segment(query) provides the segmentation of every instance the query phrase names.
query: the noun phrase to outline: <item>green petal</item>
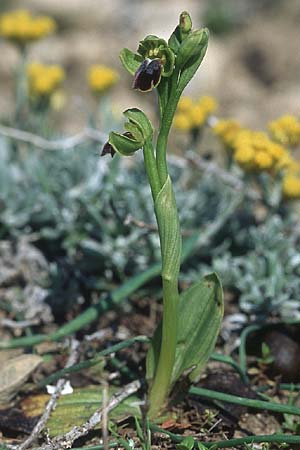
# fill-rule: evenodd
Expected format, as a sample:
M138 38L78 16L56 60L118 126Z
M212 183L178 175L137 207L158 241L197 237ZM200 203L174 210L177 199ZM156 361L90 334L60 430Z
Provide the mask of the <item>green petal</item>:
M163 51L164 54L166 58L165 65L164 63L163 69L162 76L167 77L168 77L173 73L175 62L175 57L173 52L170 48L166 47Z

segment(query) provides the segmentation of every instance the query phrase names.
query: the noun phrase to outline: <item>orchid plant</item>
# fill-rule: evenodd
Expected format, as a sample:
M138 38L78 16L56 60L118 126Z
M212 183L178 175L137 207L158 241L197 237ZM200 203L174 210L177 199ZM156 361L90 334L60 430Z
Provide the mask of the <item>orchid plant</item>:
M131 156L141 148L143 152L145 167L152 194L160 241L162 262L161 272L163 293L163 318L152 338L146 361L146 376L149 388L149 417L153 418L161 412L176 381L183 375L188 375L191 381L195 381L214 347L223 315L223 298L221 284L216 274L210 274L179 295L178 284L182 243L178 213L167 162L167 149L168 137L177 105L183 91L198 69L206 52L209 34L207 29L193 30L190 16L186 11L180 14L179 23L167 41L151 34L140 42L136 53L124 48L120 54L121 61L126 70L133 76L133 88L145 93L157 88L160 115L159 129L155 140L153 126L144 112L136 108L127 109L124 113L126 120L123 133L111 132L108 141L103 148L101 155L118 153L125 156Z

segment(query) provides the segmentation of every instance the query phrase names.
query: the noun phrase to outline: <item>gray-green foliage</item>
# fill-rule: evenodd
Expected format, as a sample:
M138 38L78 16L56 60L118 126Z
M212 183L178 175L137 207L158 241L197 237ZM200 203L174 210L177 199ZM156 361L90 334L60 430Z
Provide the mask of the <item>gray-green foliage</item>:
M213 261L213 267L219 274L225 286L237 289L239 293L240 309L261 319L266 319L274 315L278 315L283 319L300 319L300 236L295 227L295 223L287 223L276 214L259 227L250 227L248 231L249 239L252 244L252 249L241 256L233 256L231 252L227 251L221 256L216 256Z
M26 144L22 144L2 139L0 143L0 238L9 238L20 235L34 233L35 243L51 263L51 288L53 296L59 304L63 298L65 304L75 301L79 294L86 296L93 290L107 289L113 281L120 282L125 277L138 273L160 258L159 239L157 234L124 222L128 214L148 223L154 223L154 216L151 204L151 196L144 169L140 158L123 161L116 156L114 159L99 158L97 146L90 144L70 150L52 151L38 149ZM174 188L180 210L182 227L186 229L198 229L216 218L221 210L225 210L232 194L230 189L225 189L223 183L177 167L171 166L172 176L175 181Z
M6 238L36 232L36 243L51 263L51 284L50 289L59 306L63 297L64 303L73 302L81 295L89 296L90 291L106 289L112 281L122 281L123 277L138 273L160 257L158 234L124 223L128 214L148 223L154 223L150 192L140 159L121 161L116 157L112 160L98 157L96 146L83 146L73 150L52 151L40 150L23 144L14 149L9 141L2 139L0 143L0 238ZM246 210L240 209L224 225L214 240L185 265L182 277L189 281L198 279L198 267L200 263L203 274L215 269L219 273L225 287L239 290L241 310L264 319L276 313L283 318L300 318L300 243L293 226L278 216L274 216L263 225L257 226L253 220L252 205L248 201ZM200 229L212 222L226 209L234 193L230 188L226 188L221 180L172 165L171 170L183 230Z

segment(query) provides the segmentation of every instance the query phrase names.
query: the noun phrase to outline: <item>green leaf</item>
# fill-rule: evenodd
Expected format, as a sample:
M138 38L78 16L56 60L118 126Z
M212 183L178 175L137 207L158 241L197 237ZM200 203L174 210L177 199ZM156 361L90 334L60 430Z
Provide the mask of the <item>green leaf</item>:
M194 54L186 60L185 59L183 53L181 57L181 61L184 62L184 66L181 72L178 84L178 88L181 93L193 77L198 69L205 55L207 49L208 43L209 33L208 29L204 28L206 29L201 30L202 34L201 42L195 49L195 54L190 48L190 52ZM183 40L182 46L186 45L193 33L192 32L184 42ZM176 60L176 64L179 64L180 61Z
M192 436L189 436L185 438L180 443L176 445L176 449L181 450L192 450L194 446L194 440Z
M175 362L172 375L172 385L183 375L186 370L193 369L189 376L192 381L198 378L199 375L214 348L215 344L220 328L224 310L223 301L223 294L220 281L215 273L206 276L198 282L182 293L180 297L178 319L179 323ZM160 349L161 335L161 323L157 328L153 337L152 342L147 355L146 366L146 377L149 381L153 378L157 364Z
M128 137L123 134L118 133L114 132L110 132L109 137L109 143L113 148L114 150L124 156L132 156L137 150L141 149L143 145L143 141L137 141Z
M145 141L149 139L152 139L153 135L153 129L152 125L150 121L144 112L137 108L132 108L125 110L123 113L126 118L132 123L137 126L141 133L142 133L143 139Z
M132 75L134 75L137 70L142 62L144 58L137 54L126 48L124 48L120 53L119 57L124 68Z
M75 389L73 393L69 395L61 396L59 399L56 407L47 423L50 437L52 437L66 433L74 426L84 424L95 411L101 407L102 399L102 391L101 386L92 386L84 388ZM110 419L115 420L123 420L130 416L134 416L141 417L140 409L138 405L141 400L135 395L129 397L119 404L109 413ZM109 398L119 389L111 387L109 389Z
M194 367L189 377L193 382L199 375L214 348L220 328L224 310L223 295L222 287L219 279L215 273L206 276L197 283L194 284L180 296L179 315L179 329L175 362L173 372L173 382L175 382L185 371Z
M166 280L171 280L178 277L180 265L181 245L181 239L178 215L172 184L170 177L168 176L166 181L156 198L154 208L155 206L155 212L157 219L161 244L162 264L162 277Z
M197 444L199 450L208 450L208 447L207 447L203 444L199 442ZM218 448L216 447L218 446L214 445L209 447L210 449L211 450L215 450Z

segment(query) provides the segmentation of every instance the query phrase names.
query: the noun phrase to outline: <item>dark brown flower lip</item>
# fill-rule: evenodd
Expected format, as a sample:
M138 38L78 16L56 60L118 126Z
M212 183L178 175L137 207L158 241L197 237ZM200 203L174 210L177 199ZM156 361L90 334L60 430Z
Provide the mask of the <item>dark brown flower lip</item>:
M104 145L102 149L102 151L100 155L100 156L104 156L108 154L110 154L112 158L114 156L116 152L113 148L111 144L107 141Z
M106 155L109 154L110 154L112 158L116 153L116 152L110 143L107 141L104 145L102 149L102 151L100 155L101 157ZM121 133L125 136L132 139L133 137L131 133L127 131L123 133Z
M151 60L147 58L141 64L137 70L134 76L133 89L137 89L143 92L151 91L155 87L159 84L161 77L163 66L161 60L157 58Z

